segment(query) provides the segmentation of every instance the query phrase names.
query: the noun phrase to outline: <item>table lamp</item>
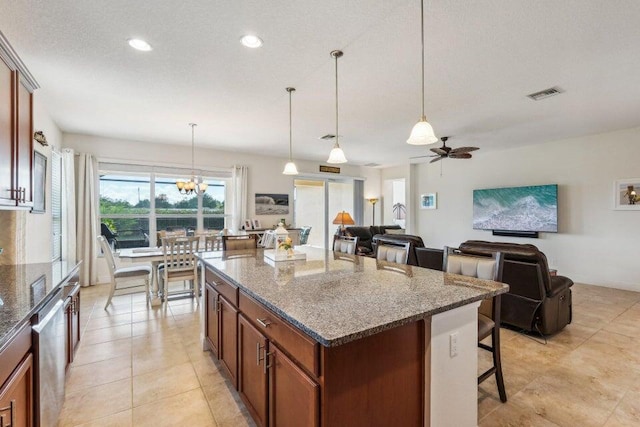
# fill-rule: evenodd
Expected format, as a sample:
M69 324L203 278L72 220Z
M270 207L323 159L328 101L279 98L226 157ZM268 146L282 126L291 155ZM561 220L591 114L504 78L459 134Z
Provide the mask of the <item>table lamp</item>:
M341 226L339 229L339 233L340 235L344 235L344 225L353 225L356 223L353 219L350 215L350 214L344 211L340 211L336 216L333 221L333 224L336 224Z

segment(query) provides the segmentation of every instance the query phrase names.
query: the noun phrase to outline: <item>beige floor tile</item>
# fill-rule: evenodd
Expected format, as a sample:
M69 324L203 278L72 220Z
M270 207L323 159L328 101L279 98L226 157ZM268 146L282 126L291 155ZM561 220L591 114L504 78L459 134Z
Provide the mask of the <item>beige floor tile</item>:
M77 366L109 359L126 356L131 356L131 338L117 340L91 345L85 345L82 341L74 359L73 365Z
M219 425L229 425L229 421L236 419L245 409L233 387L229 381L225 379L225 381L203 385L202 389L208 402L215 419Z
M616 409L607 421L604 427L622 426L637 427L640 423L640 391L628 391Z
M186 362L190 362L188 354L180 343L174 346L164 347L147 347L146 351L142 348L137 351L133 358L133 375L140 375L148 372L180 365Z
M173 315L189 314L194 313L199 313L200 307L200 305L198 305L194 302L195 303L170 306L170 309Z
M98 362L82 365L72 365L67 373L66 388L66 393L71 393L87 387L91 387L116 381L132 377L131 360L131 356L124 356Z
M171 318L162 318L158 319L154 319L149 321L143 321L137 322L132 324L132 336L137 336L156 333L165 331L172 328L176 328L175 321Z
M93 317L88 320L86 331L122 325L131 323L131 313L127 311L127 313L110 316L93 318Z
M132 313L132 322L136 323L137 322L155 321L171 317L171 312L164 305L159 307L154 307L148 310L138 311Z
M85 331L81 338L83 344L88 345L96 344L120 339L129 338L131 337L131 323L104 328Z
M143 427L147 426L152 427L177 426L202 427L216 427L217 425L212 416L201 389L199 388L193 390L137 407L133 408L133 424L137 427Z
M133 404L134 408L138 406L182 393L191 390L201 388L192 365L189 361L178 365L172 366L133 377Z
M115 305L111 304L105 309L103 304L96 304L94 310L92 314L92 319L107 317L111 317L119 315L131 313L131 305L127 304Z
M602 329L608 331L618 333L629 337L640 338L640 310L629 309L614 319Z
M511 402L508 402L499 406L492 412L483 418L480 418L479 427L556 427L557 425L532 411L529 407L519 405Z
M133 410L127 410L122 412L105 417L93 420L89 422L80 425L77 427L133 427L132 418Z
M81 390L74 393L67 394L62 411L59 424L61 427L68 426L75 426L89 421L98 419L130 409L132 400L131 388L131 378Z

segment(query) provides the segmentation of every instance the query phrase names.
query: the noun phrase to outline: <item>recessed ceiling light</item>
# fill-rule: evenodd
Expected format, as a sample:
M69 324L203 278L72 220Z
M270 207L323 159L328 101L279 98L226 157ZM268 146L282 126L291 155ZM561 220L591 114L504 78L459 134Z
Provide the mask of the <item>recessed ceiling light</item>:
M253 35L246 35L241 38L241 43L245 46L251 48L258 48L262 46L263 42L261 38L257 36Z
M142 51L151 51L152 49L151 45L145 41L140 39L129 39L128 42L130 46L137 50Z

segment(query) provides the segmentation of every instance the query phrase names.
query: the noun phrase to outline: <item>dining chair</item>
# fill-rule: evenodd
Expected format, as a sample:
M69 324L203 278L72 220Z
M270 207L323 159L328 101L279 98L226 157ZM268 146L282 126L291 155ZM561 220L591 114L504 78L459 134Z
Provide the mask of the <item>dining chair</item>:
M248 235L234 235L222 236L222 250L225 251L237 250L246 249L253 249L257 248L257 235L253 234Z
M346 236L334 235L333 246L333 252L339 252L354 255L356 252L358 237L350 237Z
M375 245L375 251L376 259L378 260L390 262L398 264L407 264L411 242L398 242L398 244L384 243L380 243Z
M222 237L216 234L208 234L204 236L204 250L207 251L218 251L222 249Z
M200 238L199 236L195 236L185 237L181 236L179 237L166 237L162 239L163 259L163 263L159 268L160 272L161 286L165 300L168 300L169 292L169 282L181 282L191 281L192 289L197 300L200 292L198 279L197 260L195 256L198 251Z
M507 399L501 364L500 341L500 319L501 295L496 296L482 301L478 310L478 347L492 353L494 365L478 377L478 384L495 374L500 400L504 403ZM501 281L503 265L503 254L497 251L491 258L458 253L454 248L444 247L443 271L456 274L488 280ZM481 342L491 335L491 346Z
M160 247L162 244L162 239L168 237L182 237L187 235L186 229L177 229L175 230L161 230L157 232L157 247Z
M109 296L105 305L105 309L109 306L116 291L123 290L130 290L144 286L144 290L146 294L147 305L150 300L150 274L152 270L150 266L134 266L117 268L113 254L112 249L107 240L104 236L98 236L97 238L106 261L110 276L110 289ZM130 282L143 280L144 284L133 284Z

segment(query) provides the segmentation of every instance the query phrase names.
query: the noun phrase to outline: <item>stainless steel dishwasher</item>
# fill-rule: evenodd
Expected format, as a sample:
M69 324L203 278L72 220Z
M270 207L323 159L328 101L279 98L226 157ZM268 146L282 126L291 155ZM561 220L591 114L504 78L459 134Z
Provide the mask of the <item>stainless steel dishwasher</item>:
M54 292L53 296L33 318L33 342L38 361L35 372L35 396L39 396L39 404L36 410L36 426L48 427L57 425L64 398L65 370L66 363L65 342L65 322L62 295L62 287Z

